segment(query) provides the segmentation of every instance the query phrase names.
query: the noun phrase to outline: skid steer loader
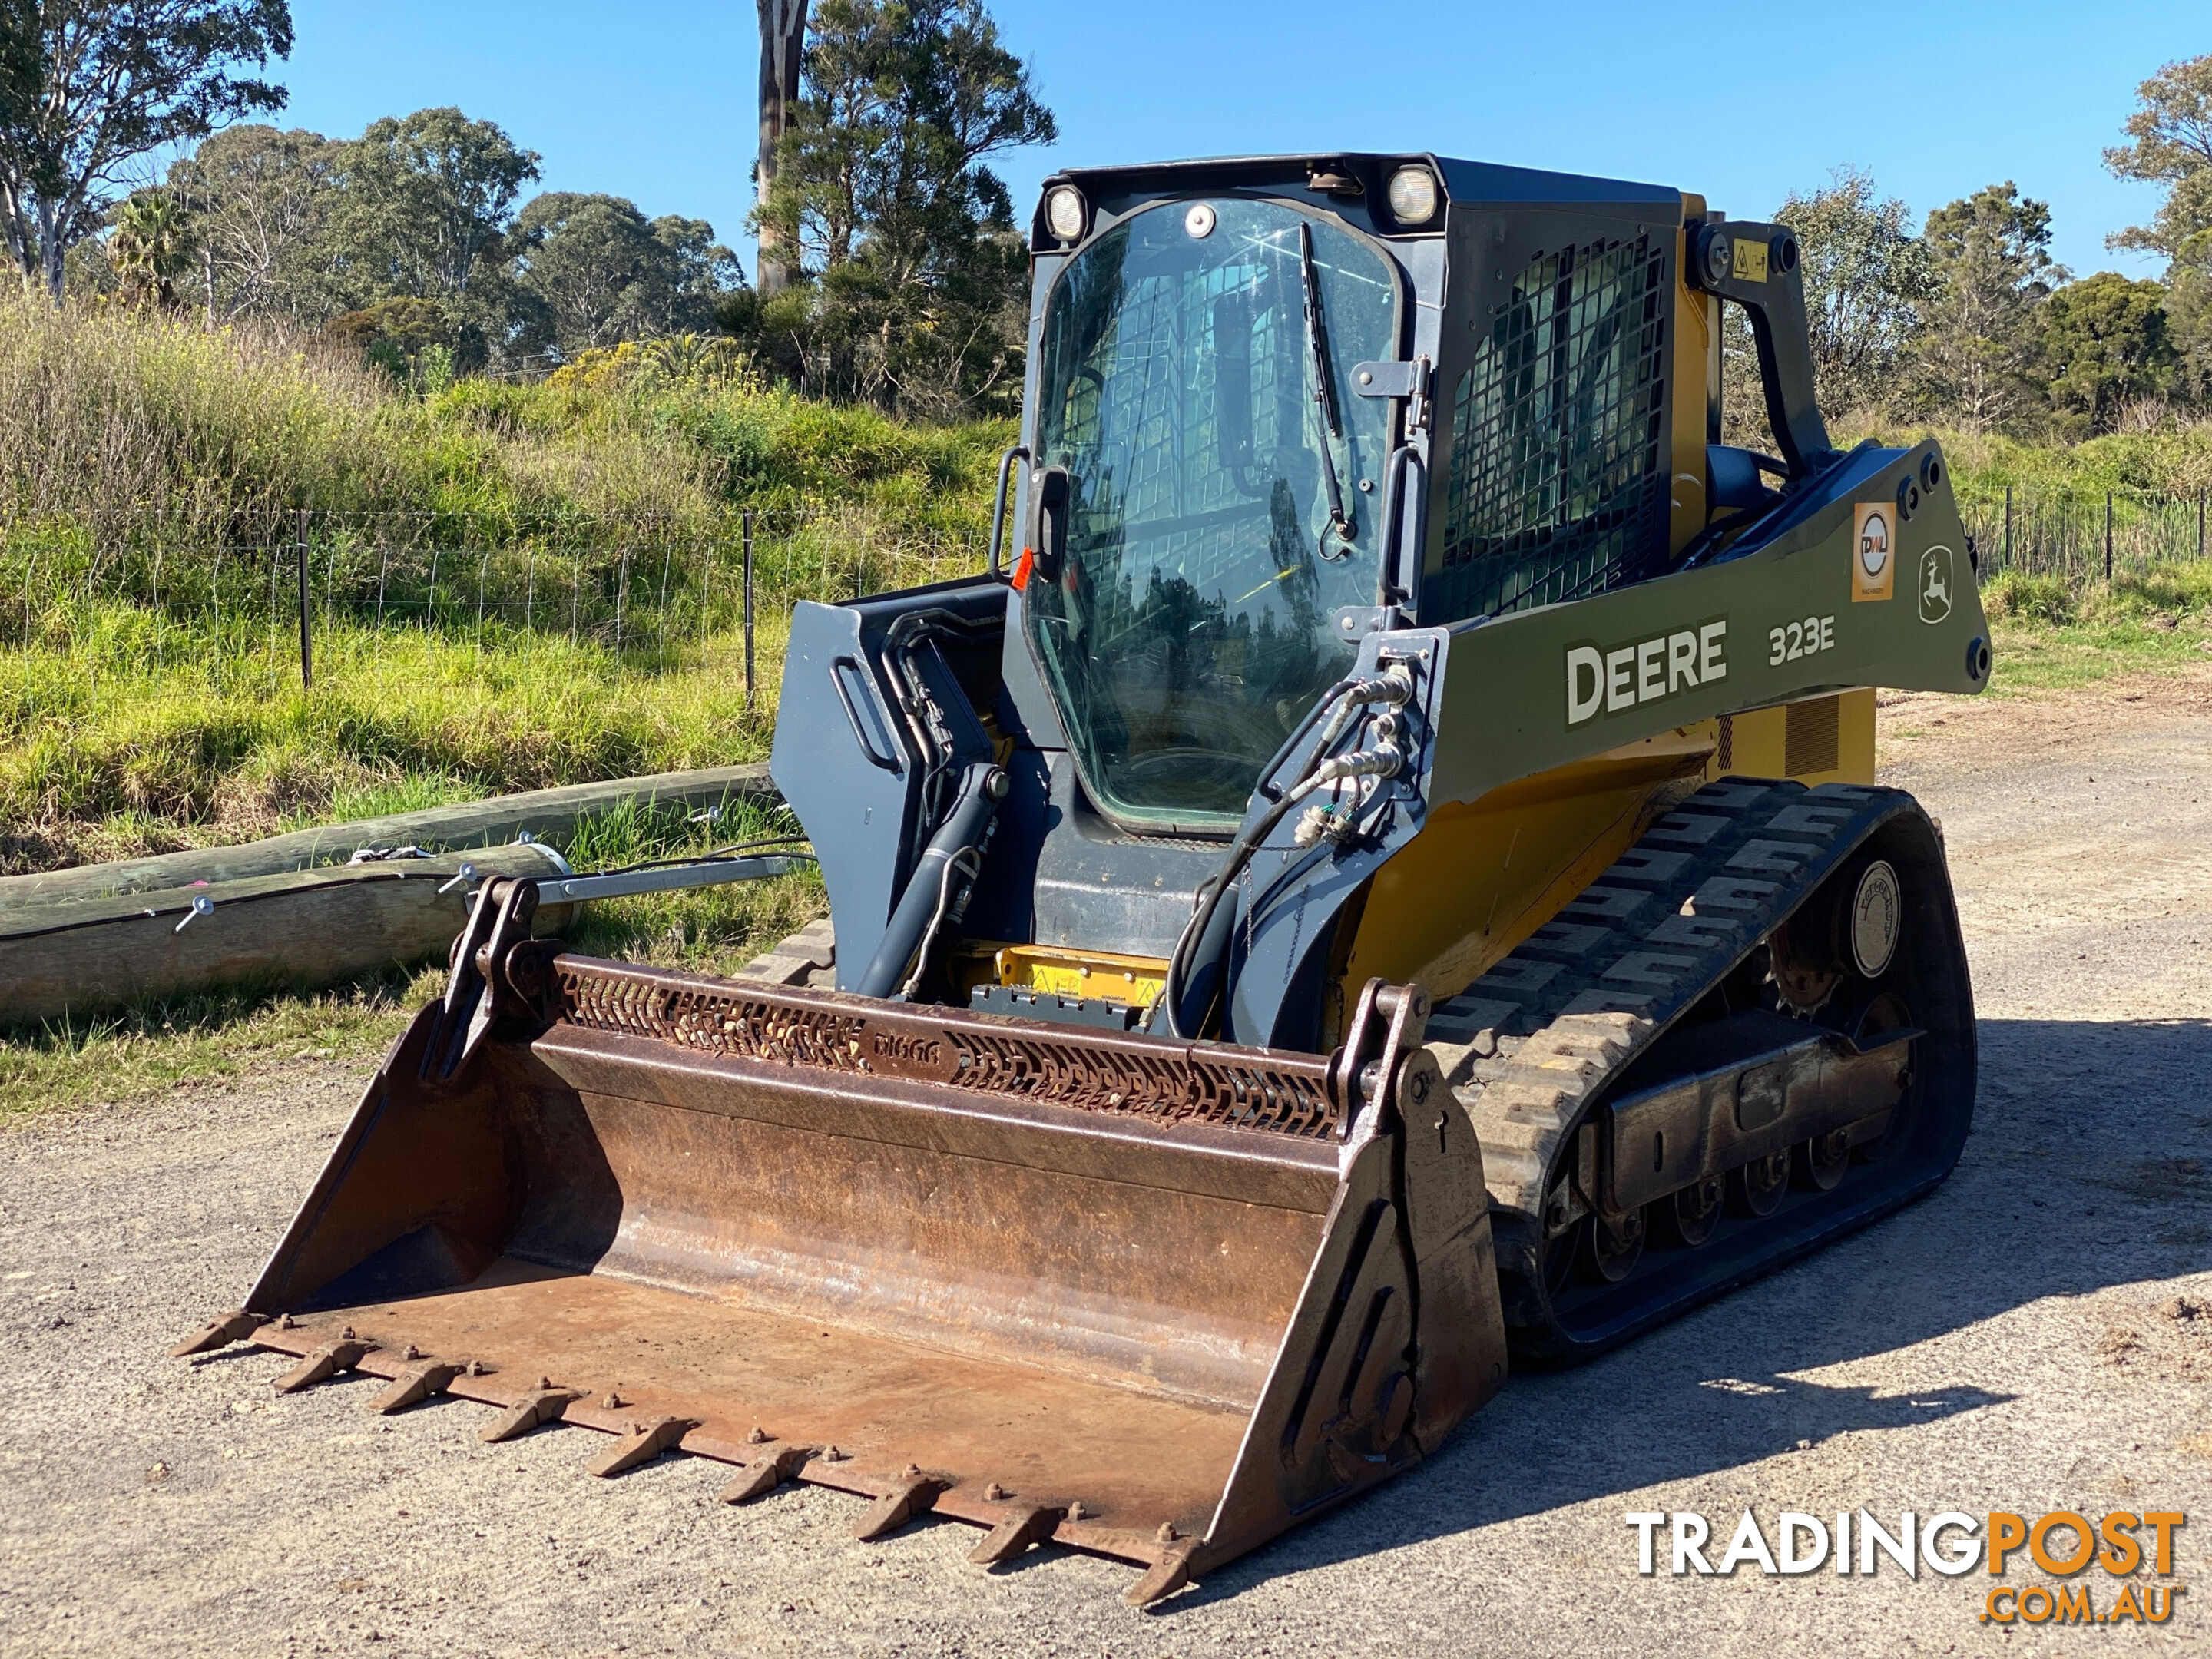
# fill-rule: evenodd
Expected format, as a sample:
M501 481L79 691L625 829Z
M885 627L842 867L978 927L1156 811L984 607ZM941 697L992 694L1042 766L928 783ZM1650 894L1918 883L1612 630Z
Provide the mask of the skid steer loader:
M581 957L532 935L538 883L489 882L454 949L450 989L400 1037L247 1301L181 1350L248 1340L300 1357L283 1389L353 1372L388 1379L385 1410L447 1394L499 1407L488 1439L559 1421L609 1434L597 1474L677 1449L734 1466L733 1503L805 1480L865 1497L864 1538L930 1511L988 1529L975 1559L997 1564L1047 1540L1140 1563L1139 1605L1428 1456L1522 1364L1582 1359L1862 1225L1940 1182L1959 1156L1975 1088L1972 996L1938 829L1909 796L1873 786L1873 686L1975 692L1991 666L1969 544L1936 447L1834 449L1814 402L1796 239L1674 190L1417 155L1328 155L1073 171L1048 181L1030 234L1036 273L1021 442L1002 464L989 568L972 577L794 612L773 767L821 862L834 924L726 981ZM1748 321L1774 454L1720 443L1723 306Z

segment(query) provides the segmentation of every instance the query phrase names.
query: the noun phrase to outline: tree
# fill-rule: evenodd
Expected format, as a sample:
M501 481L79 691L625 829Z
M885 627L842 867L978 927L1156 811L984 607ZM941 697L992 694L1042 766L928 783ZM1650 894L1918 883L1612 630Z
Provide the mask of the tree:
M2098 434L2115 430L2130 405L2161 396L2169 389L2178 356L2168 333L2165 289L2155 281L2132 281L2115 272L2102 272L2055 290L2045 305L2044 355L2053 404L2071 415L2073 427Z
M421 297L439 305L465 361L472 363L505 345L512 298L507 290L506 229L521 186L538 177L538 155L520 148L495 123L471 120L458 109L445 106L373 122L360 140L344 147L329 230L339 289L357 307L385 297Z
M763 301L757 326L770 340L787 346L812 389L948 414L1008 384L1021 355L1020 298L1027 268L1005 185L984 163L996 153L1056 137L1054 118L1036 96L1026 66L1004 47L981 0L830 0L816 12L814 40L805 58L805 95L790 112L774 185L757 222L799 256L805 291Z
M790 107L799 96L807 13L805 0L757 0L761 40L759 87L759 142L756 174L759 204L765 208L775 182L780 150ZM789 251L780 240L780 227L764 217L759 224L758 292L766 298L781 292L789 280Z
M361 351L366 362L403 380L416 380L418 366L441 354L448 374L452 362L448 319L437 304L419 297L394 295L331 319L322 330L326 338Z
M1817 390L1823 407L1831 416L1855 410L1887 410L1897 401L1899 360L1921 325L1923 309L1934 295L1936 283L1927 249L1910 234L1911 211L1897 198L1878 198L1871 175L1854 168L1838 168L1828 187L1805 197L1791 193L1775 216L1798 234Z
M2167 310L2185 378L2200 395L2212 389L2212 53L2190 60L2167 64L2138 87L2139 107L2125 125L2131 143L2106 150L2105 163L2117 176L2162 185L2166 191L2151 223L2129 228L2107 238L2108 247L2158 252L2169 261L2165 277L2172 294Z
M2187 61L2169 63L2138 87L2139 107L2124 126L2132 142L2105 151L2105 164L2118 177L2166 185L2170 191L2152 224L2130 228L2107 238L2110 247L2154 250L2172 258L2183 257L2187 243L2203 234L2207 225L2197 210L2212 204L2198 193L2195 201L2176 201L2176 189L2212 170L2212 53Z
M641 295L642 314L653 334L673 336L713 329L718 311L730 295L743 289L745 279L736 252L717 242L711 222L667 214L652 221L651 230L659 251L654 264L654 280Z
M2034 377L2039 351L2037 307L2067 273L2049 258L2051 216L2046 204L2022 198L2009 180L1940 208L1928 216L1921 238L1930 262L1933 289L1922 308L1924 330L1915 344L1922 406L1977 432L2017 419L2042 403L2043 393Z
M337 258L327 236L345 148L311 131L243 124L215 135L171 167L167 189L184 206L200 257L204 301L210 322L249 314L280 317L299 325L319 325L341 308L333 272Z
M107 243L107 254L122 295L128 303L172 310L179 304L174 281L185 268L189 241L185 215L173 197L157 190L134 196L119 205L114 215L114 228Z
M245 113L282 107L283 88L230 73L231 66L289 56L293 33L287 0L0 0L0 236L27 283L40 283L58 302L68 250L100 227L131 162L165 145L197 140Z
M548 191L524 205L509 239L517 260L517 286L541 307L553 350L563 359L619 341L711 328L716 301L737 283L735 256L715 242L708 222L670 216L651 222L627 199L605 195Z

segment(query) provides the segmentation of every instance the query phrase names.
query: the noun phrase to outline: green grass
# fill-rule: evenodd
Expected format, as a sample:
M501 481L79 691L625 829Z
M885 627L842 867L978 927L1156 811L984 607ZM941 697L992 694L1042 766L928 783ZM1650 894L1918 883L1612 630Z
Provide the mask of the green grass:
M195 320L0 297L0 538L80 532L104 549L162 543L179 555L205 554L255 519L292 510L425 516L446 546L494 544L579 521L652 520L700 534L726 525L740 507L848 510L882 529L973 532L985 516L998 453L1012 440L1011 422L940 426L896 422L870 409L829 405L764 388L756 376L709 352L686 368L668 355L628 347L531 385L465 380L422 399L316 337L260 327L204 331Z
M2212 663L2212 563L2160 566L2141 575L2122 575L2111 584L2075 592L2057 579L2007 573L1990 581L1982 595L1991 621L1995 667L1989 695L1998 696L2057 693L2130 673L2172 672L2190 664Z
M309 995L242 988L141 1005L106 1017L54 1021L35 1030L14 1031L0 1042L0 1126L45 1109L142 1098L167 1090L260 1074L289 1062L330 1060L359 1066L370 1062L389 1044L416 1007L442 989L445 970L434 968L413 975L396 972L373 975Z
M781 617L761 629L757 702L746 708L740 638L720 635L642 662L558 636L473 637L337 624L319 639L317 687L302 692L289 658L252 639L213 649L184 634L161 656L133 629L130 606L82 604L26 648L0 652L0 874L248 839L299 827L565 783L759 760L769 751L786 625Z
M2188 497L2212 488L2212 420L2175 421L2153 430L2108 434L2076 444L2033 443L1993 433L1978 433L1851 414L1833 423L1838 442L1848 445L1869 438L1886 446L1905 446L1931 436L1938 440L1963 495L2001 497L2006 486L2094 495L2106 490L2135 490Z

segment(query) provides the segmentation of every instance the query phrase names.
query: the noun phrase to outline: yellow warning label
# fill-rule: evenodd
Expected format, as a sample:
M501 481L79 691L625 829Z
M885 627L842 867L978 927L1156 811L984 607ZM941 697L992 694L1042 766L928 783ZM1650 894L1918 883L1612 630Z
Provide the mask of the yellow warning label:
M1769 250L1765 243L1739 237L1732 241L1732 276L1736 280L1764 283L1768 278Z
M1854 506L1854 532L1851 544L1852 601L1888 601L1893 595L1896 556L1893 503L1886 502L1860 503Z

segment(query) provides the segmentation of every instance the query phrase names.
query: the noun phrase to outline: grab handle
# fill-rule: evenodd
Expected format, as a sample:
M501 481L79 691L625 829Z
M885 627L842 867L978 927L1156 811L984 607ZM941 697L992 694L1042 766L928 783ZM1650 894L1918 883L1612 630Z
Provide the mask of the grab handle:
M1011 468L1017 459L1025 462L1030 459L1030 452L1024 445L1016 444L1005 451L999 464L997 488L992 519L987 574L1003 581L1009 579L1003 562L1003 532Z
M856 659L844 655L833 659L830 678L864 755L871 763L897 774L902 769L890 733L884 728L875 699L871 692L863 667Z
M1416 599L1425 529L1425 471L1420 458L1409 445L1401 445L1391 453L1386 465L1383 499L1384 533L1382 538L1383 591L1381 597L1383 605L1401 606ZM1414 509L1409 514L1404 501L1408 473L1413 474L1417 488Z

